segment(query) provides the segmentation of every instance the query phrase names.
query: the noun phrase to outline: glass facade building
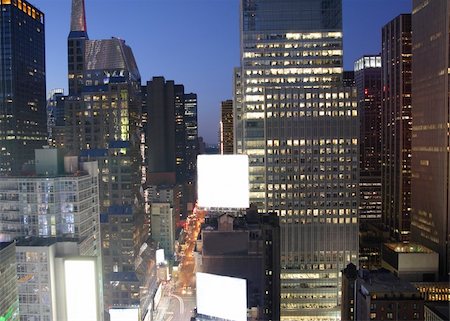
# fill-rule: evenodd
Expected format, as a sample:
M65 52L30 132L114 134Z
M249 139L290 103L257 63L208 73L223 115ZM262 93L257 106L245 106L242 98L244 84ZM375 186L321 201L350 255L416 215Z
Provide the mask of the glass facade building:
M450 61L449 57L450 41L448 36L450 29L450 3L445 0L426 1L422 0L413 0L412 27L413 32L412 39L412 85L413 103L412 116L413 120L412 133L412 201L411 239L439 253L439 268L441 277L448 280L448 274L450 270L450 190L449 185L450 181L449 162L450 157L449 124L450 115L449 94L449 81Z
M339 320L341 270L350 262L358 264L359 144L359 119L355 87L343 87L342 48L342 5L340 0L280 0L242 0L241 5L241 69L235 71L235 152L248 154L250 162L250 201L258 205L260 211L277 213L280 218L281 268L281 320Z
M2 0L0 11L0 147L0 175L18 174L21 170L24 163L34 158L34 149L40 148L47 143L46 91L45 74L45 55L44 14L24 0Z

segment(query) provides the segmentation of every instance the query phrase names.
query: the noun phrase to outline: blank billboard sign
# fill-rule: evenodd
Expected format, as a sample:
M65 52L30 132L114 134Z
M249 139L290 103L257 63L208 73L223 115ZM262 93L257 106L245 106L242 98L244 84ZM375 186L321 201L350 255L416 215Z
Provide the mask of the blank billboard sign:
M202 208L236 208L240 209L249 207L249 161L247 155L199 155L197 159L198 193L198 205Z
M245 279L230 277L198 272L196 274L197 312L203 315L225 319L235 321L247 321L247 285Z
M67 321L98 321L98 301L96 287L98 283L96 275L96 264L94 260L82 259L68 259L64 261L65 276Z
M139 321L139 309L135 308L131 308L127 309L110 309L109 311L110 317L110 321Z

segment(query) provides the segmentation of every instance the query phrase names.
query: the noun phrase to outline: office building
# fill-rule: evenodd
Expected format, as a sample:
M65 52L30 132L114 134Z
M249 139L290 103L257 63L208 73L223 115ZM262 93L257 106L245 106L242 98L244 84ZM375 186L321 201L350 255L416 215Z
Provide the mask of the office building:
M343 87L342 38L342 1L255 0L241 2L241 71L235 73L235 84L240 83L241 103L235 106L235 151L239 154L248 154L250 162L250 201L256 204L261 212L274 212L280 217L281 271L281 320L340 320L340 271L350 262L358 262L359 145L359 122L355 88Z
M36 150L36 170L26 176L17 176L4 178L0 182L0 240L4 242L25 237L72 239L77 240L81 255L100 255L99 209L98 192L98 167L96 162L79 162L77 157L68 157L62 158L57 149Z
M170 80L166 81L163 77L155 77L144 86L142 86L143 106L143 112L146 116L146 122L145 131L148 150L146 158L149 160L148 169L150 175L154 173L176 172L176 179L177 183L193 182L196 171L196 157L198 153L197 141L198 137L197 110L197 95L192 93L185 93L183 85L175 84L175 82ZM157 140L150 138L158 136Z
M17 284L16 259L16 246L14 242L4 242L0 244L0 293L3 293L0 297L0 320L19 321L19 300Z
M201 254L200 264L195 267L197 271L219 275L247 279L247 308L258 308L258 320L280 320L280 280L279 221L275 214L269 215L252 212L243 217L235 217L230 214L222 214L218 217L208 217L201 231Z
M175 252L176 229L176 225L179 221L181 212L180 208L182 201L180 197L181 191L181 187L178 185L161 185L149 185L148 192L150 209L151 237L164 251L166 255L169 259L172 259Z
M382 94L383 100L382 111L382 171L383 201L382 218L384 227L389 230L391 239L398 242L405 242L410 240L411 209L411 161L412 157L411 146L412 112L411 81L412 81L411 66L412 61L411 48L412 37L411 30L411 14L404 14L397 17L385 25L382 30Z
M184 86L170 80L166 81L163 77L153 77L142 89L142 112L145 117L144 131L145 135L148 184L154 186L161 185L161 189L168 185L175 186L178 192L176 197L180 203L180 209L182 217L186 217L196 201L196 158L199 152L198 135L197 104L197 95L193 93L185 93Z
M49 146L56 148L64 148L64 115L65 111L64 110L65 98L63 89L54 89L49 92L47 103L47 142Z
M366 270L356 270L356 266L349 264L343 272L343 280L342 297L346 299L342 301L342 320L423 320L424 301L421 297L420 292L409 282L399 279L387 270L383 269L370 271Z
M183 95L184 99L184 123L186 135L186 143L185 152L186 182L195 186L197 169L196 165L197 163L198 147L198 122L197 99L197 94L193 93L187 93Z
M444 302L448 303L450 300L450 288L448 282L413 282L414 286L419 290L423 299L427 302Z
M396 276L406 281L413 282L433 282L438 280L438 271L439 265L438 254L421 245L413 243L403 244L405 243L385 243L383 246L382 261L382 267L390 271Z
M76 242L64 241L58 241L54 238L25 238L19 240L16 245L17 273L17 282L19 297L20 320L37 320L62 321L77 320L81 317L86 320L103 321L102 285L99 256L81 256Z
M363 271L361 277L357 280L356 301L356 313L355 320L422 320L423 316L424 302L420 295L419 291L410 283L399 279L389 272L384 270L376 271Z
M450 5L446 0L433 1L415 0L413 4L412 25L413 32L412 43L412 89L414 105L412 112L413 123L412 132L412 151L413 155L411 167L412 173L412 208L411 237L413 241L423 245L439 254L440 276L443 280L447 280L450 270L449 223L450 225L449 192L449 164L450 142L448 138L450 131L448 124L450 109L449 102L448 71L450 66L447 52L450 45L448 37L442 36L449 33Z
M376 55L371 56L364 56L356 61L354 65L354 72L360 121L360 195L359 214L361 219L361 223L370 220L381 220L381 107L382 99L381 95L382 91L381 84L381 57Z
M111 307L116 297L121 295L120 287L115 287L115 273L135 274L135 260L141 246L148 237L148 225L144 210L144 197L140 187L145 180L145 170L142 172L142 138L140 134L141 123L140 74L132 50L122 39L114 38L102 40L89 40L87 34L84 0L72 0L71 28L68 38L68 69L69 93L65 103L65 124L64 147L71 155L79 155L82 160L87 159L97 161L99 169L99 204L101 216L101 242L104 253L103 267L104 277L105 311ZM123 280L137 280L137 275L127 275ZM125 227L123 231L115 230L117 221Z
M222 101L221 106L221 110L220 133L220 154L233 154L233 143L234 139L233 132L234 128L233 127L233 100L225 100L227 101Z
M2 36L0 40L0 84L0 175L19 174L24 164L34 158L34 150L47 144L46 90L45 69L45 35L44 14L28 2L24 0L5 0L0 2L2 9L0 13Z

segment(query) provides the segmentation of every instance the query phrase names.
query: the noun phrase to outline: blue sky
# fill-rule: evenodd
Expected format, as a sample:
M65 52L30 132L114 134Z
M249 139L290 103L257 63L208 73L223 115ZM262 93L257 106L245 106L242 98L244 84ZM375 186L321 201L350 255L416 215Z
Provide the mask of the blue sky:
M217 139L220 105L220 101L231 98L233 66L239 66L239 0L86 0L88 34L91 39L106 39L114 36L124 39L132 48L139 67L143 83L155 76L162 76L185 85L186 92L197 92L199 103L199 131L208 143L215 143ZM383 25L399 14L411 12L411 0L343 0L344 14L344 61L346 69L352 69L354 60L363 55L380 52L381 37L380 32ZM53 88L67 88L66 42L70 24L71 0L28 0L34 5L44 12L46 16L47 91Z

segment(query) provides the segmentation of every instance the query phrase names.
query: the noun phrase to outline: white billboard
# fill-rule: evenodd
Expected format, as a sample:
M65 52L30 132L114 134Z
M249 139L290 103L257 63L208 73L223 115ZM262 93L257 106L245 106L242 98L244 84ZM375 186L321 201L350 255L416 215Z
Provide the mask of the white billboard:
M165 256L164 249L160 249L156 250L156 263L157 265L161 264L165 262Z
M202 208L249 208L249 161L247 155L199 155L197 159L198 189L198 205Z
M197 312L203 315L225 319L235 321L247 321L247 285L245 279L236 278L198 272L196 275L196 288Z
M67 259L64 261L65 283L65 288L67 321L99 321L98 302L96 287L98 285L95 259Z
M125 309L109 309L110 319L110 321L140 321L139 314L139 309L137 308L129 308Z

